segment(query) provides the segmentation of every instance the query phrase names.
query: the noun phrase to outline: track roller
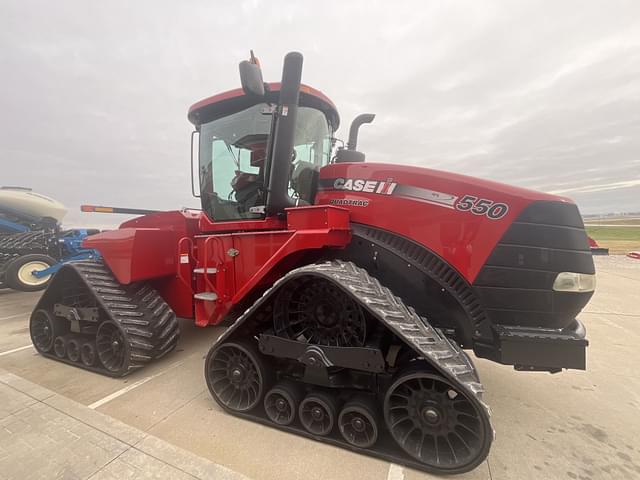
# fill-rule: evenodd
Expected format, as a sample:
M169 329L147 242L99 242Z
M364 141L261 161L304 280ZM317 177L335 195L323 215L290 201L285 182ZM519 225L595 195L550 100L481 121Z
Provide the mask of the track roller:
M83 365L91 367L94 366L96 359L96 350L95 345L91 342L86 342L82 344L80 351L80 359Z
M116 373L124 369L129 356L128 353L129 347L125 339L125 336L118 324L112 321L106 321L101 323L97 331L96 340L98 358L102 364L109 372Z
M351 445L362 448L370 448L376 443L379 433L379 416L374 402L365 397L360 397L347 402L342 409L338 418L338 426L343 438Z
M67 343L65 337L61 336L57 336L54 341L53 348L56 356L61 359L66 357Z
M493 437L489 410L482 398L484 389L471 360L457 344L364 270L349 262L334 261L298 267L281 278L232 324L211 348L205 367L207 382L214 399L229 413L325 443L439 475L464 473L478 466L487 456ZM246 404L234 383L234 377L245 378L244 369L235 373L234 364L248 365L249 378L261 379L263 360L268 358L270 370L281 380L272 389L256 380L254 398L265 392L263 406L249 410L254 403ZM294 410L297 399L284 384L290 382L307 393ZM263 354L255 353L258 343ZM368 359L381 358L375 364Z
M299 415L301 423L308 432L317 435L324 436L329 434L332 430L336 422L337 401L333 396L323 393L309 393L300 404L299 409Z
M245 412L250 410L260 403L269 383L270 375L265 363L264 358L258 351L253 342L243 340L241 341L224 343L211 349L208 354L205 364L205 375L208 387L215 400L225 409L237 412Z
M80 358L80 351L82 340L76 337L70 337L67 342L67 356L70 360L74 362L78 362Z
M485 458L492 439L492 430L485 423L486 416L481 415L473 402L461 391L453 387L449 381L439 375L423 371L410 371L398 376L387 392L384 403L385 420L391 434L398 444L405 452L426 465L444 471L466 469Z
M57 318L45 310L39 309L33 313L29 325L32 342L37 351L41 353L47 353L51 351L54 345L54 341L55 337L65 334L68 329L64 321Z
M303 396L302 388L296 384L288 382L284 382L275 386L265 395L264 402L264 406L266 414L270 420L279 425L288 425L292 423L295 418L298 407Z
M274 328L277 335L292 339L323 345L347 346L356 347L363 346L367 335L366 320L364 313L357 301L345 294L332 283L323 279L312 279L292 283L291 288L283 289L277 299L274 314Z
M31 335L35 348L43 355L81 368L113 377L125 376L166 355L175 348L179 338L179 324L174 312L151 285L139 282L122 285L102 262L85 260L64 263L52 279L50 285L40 299L31 318ZM55 354L50 336L53 324L53 338L64 336L67 340L76 339L77 343L69 344L63 357Z

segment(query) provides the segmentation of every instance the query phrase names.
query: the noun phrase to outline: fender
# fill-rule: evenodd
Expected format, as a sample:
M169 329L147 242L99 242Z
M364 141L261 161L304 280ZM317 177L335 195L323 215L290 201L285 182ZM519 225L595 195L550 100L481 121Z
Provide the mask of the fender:
M459 272L469 283L473 283L497 243L520 213L532 202L543 200L567 203L572 203L569 199L470 177L424 168L378 163L339 163L329 165L321 169L315 203L336 205L350 210L352 222L369 225L398 234L422 245L439 256Z

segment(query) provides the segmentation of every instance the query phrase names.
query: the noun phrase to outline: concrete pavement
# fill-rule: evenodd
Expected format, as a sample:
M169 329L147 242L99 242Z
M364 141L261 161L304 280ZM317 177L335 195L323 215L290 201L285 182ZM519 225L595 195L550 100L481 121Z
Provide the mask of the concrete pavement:
M246 477L167 443L155 437L5 371L0 369L0 479L80 479L105 480L129 478L194 480L199 479L242 480Z
M640 261L617 256L595 258L598 274L598 287L592 300L580 317L586 325L590 342L587 371L567 371L557 374L515 372L512 368L479 359L477 365L486 390L485 399L492 408L496 438L487 461L474 471L455 478L504 480L519 479L571 479L587 480L640 478L640 373ZM223 330L219 328L198 329L186 320L181 325L183 335L177 351L167 357L124 379L107 378L42 358L29 347L28 314L39 295L0 291L0 367L66 397L199 456L259 480L358 478L377 480L409 480L435 477L234 418L223 413L208 395L203 376L203 357L212 343Z

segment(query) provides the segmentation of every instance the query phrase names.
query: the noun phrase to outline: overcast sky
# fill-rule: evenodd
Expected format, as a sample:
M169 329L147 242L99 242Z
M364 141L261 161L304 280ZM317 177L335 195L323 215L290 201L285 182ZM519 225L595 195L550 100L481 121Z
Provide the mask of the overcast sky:
M283 54L296 49L305 55L304 82L321 90L336 102L343 121L338 136L344 138L353 115L367 111L378 114L373 125L362 128L359 146L368 160L417 165L478 176L573 197L584 213L640 210L640 1L486 1L448 2L212 1L0 1L0 185L22 185L53 197L68 205L67 225L106 224L122 219L78 213L80 203L166 209L199 205L190 195L188 106L200 99L240 85L236 66L253 48L261 60L266 81L279 81Z

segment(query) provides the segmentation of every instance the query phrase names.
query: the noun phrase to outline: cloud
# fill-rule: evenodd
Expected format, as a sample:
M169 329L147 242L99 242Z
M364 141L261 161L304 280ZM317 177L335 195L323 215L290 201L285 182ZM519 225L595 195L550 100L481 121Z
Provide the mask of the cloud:
M602 192L606 191L630 188L640 186L640 178L632 180L610 183L578 187L549 191L548 193L559 195L565 195L568 193L585 193Z
M363 128L359 144L369 160L425 166L464 173L532 188L572 195L585 213L615 210L640 210L637 180L640 155L640 5L636 1L590 2L577 1L481 2L288 2L280 1L208 2L85 2L78 0L57 3L30 0L4 2L0 25L0 63L3 87L0 96L0 184L22 184L63 201L71 210L65 222L80 224L107 222L77 211L81 203L165 209L199 205L190 195L188 106L201 98L238 86L237 63L252 47L261 58L266 79L278 80L284 53L296 49L306 54L303 80L327 93L339 107L343 121L339 136L345 137L350 119L366 110L377 114L374 124Z

